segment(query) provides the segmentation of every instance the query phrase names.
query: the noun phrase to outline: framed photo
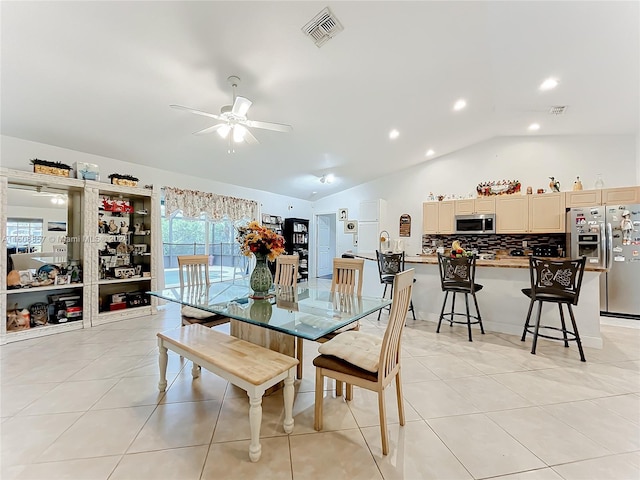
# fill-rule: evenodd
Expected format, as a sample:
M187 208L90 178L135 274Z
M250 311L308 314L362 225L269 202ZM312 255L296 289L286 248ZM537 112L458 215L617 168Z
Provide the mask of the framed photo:
M67 227L66 222L53 221L49 221L48 223L47 221L47 230L50 231L58 231L63 232L67 230Z
M344 233L346 233L357 234L358 230L358 222L354 220L346 220L344 224Z
M70 275L60 275L60 274L55 277L55 285L65 285L70 284Z
M271 217L269 214L263 213L262 216L262 222L263 224L267 223L271 223Z
M338 219L341 221L346 221L348 218L348 209L346 208L340 208L338 211Z
M19 274L20 284L24 286L25 285L29 285L33 282L33 278L32 274L30 270L25 270L23 271L19 271Z
M136 273L136 269L131 267L118 267L114 268L114 274L115 278L121 279L125 279L132 278Z

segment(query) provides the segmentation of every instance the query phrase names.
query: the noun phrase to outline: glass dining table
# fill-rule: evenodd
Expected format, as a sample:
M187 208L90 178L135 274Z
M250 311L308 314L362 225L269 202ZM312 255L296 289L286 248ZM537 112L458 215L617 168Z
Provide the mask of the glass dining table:
M383 308L390 304L392 300L376 297L360 296L342 293L331 293L329 289L303 286L286 287L278 286L265 298L252 298L252 292L246 279L213 283L208 288L188 287L178 287L146 292L149 294L162 299L221 315L246 323L309 340L315 340Z

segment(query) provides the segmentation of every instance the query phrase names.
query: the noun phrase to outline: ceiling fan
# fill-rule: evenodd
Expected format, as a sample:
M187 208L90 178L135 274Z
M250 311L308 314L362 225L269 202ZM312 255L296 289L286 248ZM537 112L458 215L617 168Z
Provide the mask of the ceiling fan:
M67 195L62 193L58 193L45 191L42 190L42 186L37 186L31 196L42 197L50 197L53 204L57 205L61 205L65 204L67 199Z
M251 144L259 143L255 136L251 133L247 127L271 130L281 132L288 132L292 131L292 126L284 124L251 120L247 119L247 113L252 103L248 98L237 96L235 90L240 82L240 78L236 76L231 76L227 78L233 89L233 104L222 106L220 114L214 114L179 105L173 104L169 106L176 109L184 110L195 114L213 118L221 122L199 131L194 132L195 135L201 135L216 132L223 138L229 138L229 154L232 150L231 140L237 143L244 141Z

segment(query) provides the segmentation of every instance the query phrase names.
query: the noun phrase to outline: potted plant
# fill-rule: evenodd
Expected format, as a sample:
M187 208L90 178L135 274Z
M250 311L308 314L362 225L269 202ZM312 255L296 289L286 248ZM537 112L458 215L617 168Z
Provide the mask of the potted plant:
M111 183L116 185L129 186L136 187L139 179L131 175L124 174L112 173L107 177L111 179Z
M72 167L63 163L50 161L35 158L30 160L30 162L34 167L34 173L39 173L60 176L69 177L70 171Z

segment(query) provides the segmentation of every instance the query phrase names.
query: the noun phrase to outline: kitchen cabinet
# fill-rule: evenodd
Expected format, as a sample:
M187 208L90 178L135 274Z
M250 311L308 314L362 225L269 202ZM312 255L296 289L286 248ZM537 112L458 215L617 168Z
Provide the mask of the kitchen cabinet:
M495 213L495 197L480 197L473 199L467 199L457 200L454 202L455 206L455 215L487 214Z
M496 233L528 233L528 212L529 208L528 201L529 196L515 195L505 195L497 198L495 203L496 225Z
M598 189L599 190L591 190L571 191L565 193L565 200L567 208L596 206L602 204L602 190Z
M444 201L440 202L423 202L423 234L450 234L454 233L455 201Z
M507 233L565 233L565 198L563 192L538 195L509 195L501 196L496 199L496 233L500 234Z
M539 195L528 195L529 216L528 221L530 233L565 233L565 224L566 220L565 205L565 194L562 192Z
M610 205L627 204L640 203L640 186L631 186L633 187L610 188L602 190L602 204L605 205L609 204Z

